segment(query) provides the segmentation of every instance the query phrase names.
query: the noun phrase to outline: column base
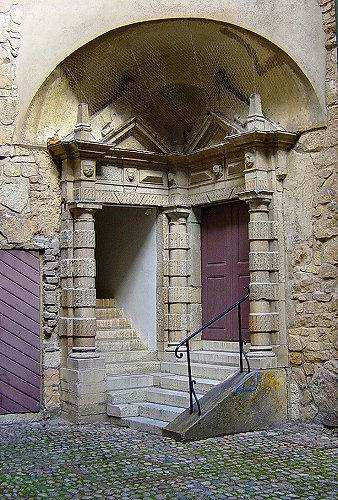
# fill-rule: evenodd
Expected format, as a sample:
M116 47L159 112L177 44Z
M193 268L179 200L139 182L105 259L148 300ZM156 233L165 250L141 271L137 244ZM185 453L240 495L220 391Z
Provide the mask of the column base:
M62 413L64 417L76 423L85 423L105 420L106 416L106 376L104 360L99 357L95 352L77 353L75 352L70 355L67 361L67 366L61 370L61 387Z
M277 357L273 351L271 346L251 346L249 351L246 354L251 367L255 369L260 369L277 368Z

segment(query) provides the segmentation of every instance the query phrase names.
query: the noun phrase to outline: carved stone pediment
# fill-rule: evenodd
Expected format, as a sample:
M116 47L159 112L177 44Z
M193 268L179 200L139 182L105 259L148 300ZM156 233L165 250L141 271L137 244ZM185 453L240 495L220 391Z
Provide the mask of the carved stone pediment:
M184 151L186 153L190 153L199 149L218 144L223 142L225 137L237 134L243 133L245 130L242 125L238 122L228 120L220 113L210 111L207 116L200 120L195 127L189 137Z
M110 122L102 130L102 139L100 142L111 145L117 148L122 149L146 151L167 154L171 151L158 135L147 125L139 118L134 117L115 128Z

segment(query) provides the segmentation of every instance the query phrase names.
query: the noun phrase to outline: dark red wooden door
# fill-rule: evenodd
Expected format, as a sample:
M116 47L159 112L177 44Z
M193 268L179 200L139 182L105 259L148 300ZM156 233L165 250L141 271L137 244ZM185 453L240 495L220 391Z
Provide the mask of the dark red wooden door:
M216 316L237 301L245 294L244 287L249 284L249 271L248 260L249 252L248 229L249 216L247 206L243 201L213 206L202 209L202 300L203 322L204 323ZM238 340L238 328L237 311L233 311L206 330L201 338L208 340L218 340L233 341ZM249 306L247 301L242 305L243 329L243 338L248 340L248 322Z
M40 269L38 252L17 250L0 250L0 414L35 412L39 411L40 405L41 378L40 359Z

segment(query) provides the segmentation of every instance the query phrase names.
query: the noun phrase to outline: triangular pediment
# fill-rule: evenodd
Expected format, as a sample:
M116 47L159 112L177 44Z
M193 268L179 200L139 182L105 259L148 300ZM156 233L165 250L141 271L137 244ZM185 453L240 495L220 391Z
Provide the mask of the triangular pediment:
M190 134L185 149L185 153L190 153L196 150L221 143L226 136L243 133L245 129L238 123L232 122L224 117L220 114L210 111L207 116L206 116L199 121Z
M168 147L156 133L138 117L134 117L115 128L112 123L107 124L102 130L102 142L106 144L110 144L114 147L121 149L136 150L146 151L165 154L170 153L170 149Z

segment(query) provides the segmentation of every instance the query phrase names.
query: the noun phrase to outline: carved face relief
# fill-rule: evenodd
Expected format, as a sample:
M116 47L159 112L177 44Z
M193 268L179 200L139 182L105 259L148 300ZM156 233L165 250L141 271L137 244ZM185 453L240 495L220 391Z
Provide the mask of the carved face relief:
M131 169L127 169L126 171L128 180L131 182L134 181L135 177L135 170Z
M253 152L248 152L246 153L245 154L245 165L246 169L249 169L254 167L255 159L255 153Z
M94 164L90 162L84 162L83 165L83 174L88 178L93 176L95 171Z
M223 169L222 165L218 164L214 164L216 165L213 165L212 170L215 175L215 176L218 180L223 174Z

